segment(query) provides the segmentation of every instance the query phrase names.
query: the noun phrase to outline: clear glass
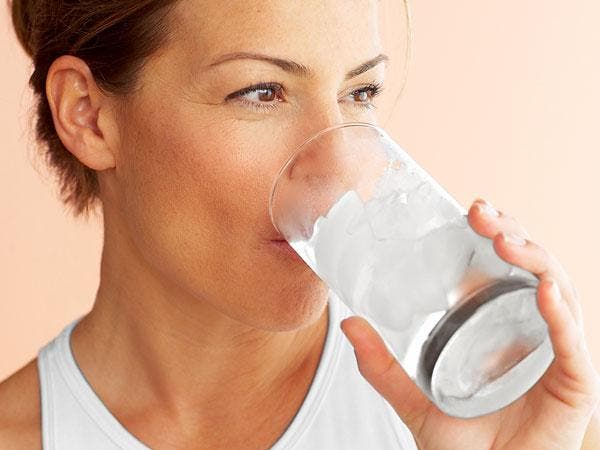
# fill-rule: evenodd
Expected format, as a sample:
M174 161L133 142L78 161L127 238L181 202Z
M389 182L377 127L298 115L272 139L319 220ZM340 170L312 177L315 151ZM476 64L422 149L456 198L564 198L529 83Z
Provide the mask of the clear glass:
M273 225L305 262L355 314L365 317L382 336L388 348L420 389L447 415L464 418L480 416L500 409L517 399L533 386L546 370L554 357L546 325L538 310L536 298L538 277L501 259L493 249L492 240L477 234L467 222L467 211L451 196L378 126L368 123L355 122L340 124L320 131L305 141L282 167L273 184L268 207Z

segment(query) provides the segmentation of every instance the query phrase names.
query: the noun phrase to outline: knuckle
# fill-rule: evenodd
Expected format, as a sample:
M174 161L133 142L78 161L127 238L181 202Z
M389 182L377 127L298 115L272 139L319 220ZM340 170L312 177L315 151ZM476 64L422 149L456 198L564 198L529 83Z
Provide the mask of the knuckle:
M393 369L395 366L396 362L395 358L390 355L388 355L384 364L383 365L382 369L376 374L377 379L381 381L385 381L393 371Z
M535 246L537 251L539 255L539 259L543 261L545 266L553 272L556 272L560 270L560 266L557 265L557 261L555 257L545 248L536 243L530 242Z
M510 224L516 230L521 230L522 228L520 224L517 219L513 216L505 212L501 211L500 210L500 215L504 220L506 222Z
M528 241L533 242L531 239L531 236L524 226L515 218L511 216L509 220L512 226L516 231L517 233L527 239Z
M550 264L558 270L564 272L565 272L560 261L556 256L555 254L544 248L543 249L544 253Z
M373 363L368 362L359 360L357 356L358 365L357 364L359 372L363 377L376 383L379 384L384 381L388 374L391 373L391 370L395 361L391 356L390 359L386 358L386 360L381 362Z
M597 408L600 403L600 377L597 372L593 370L593 376L592 380L589 384L588 392L586 396L585 403L592 412Z

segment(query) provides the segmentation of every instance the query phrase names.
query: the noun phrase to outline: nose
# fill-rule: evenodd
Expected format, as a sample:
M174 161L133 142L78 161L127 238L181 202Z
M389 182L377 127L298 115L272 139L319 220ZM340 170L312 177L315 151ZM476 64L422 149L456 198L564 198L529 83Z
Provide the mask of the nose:
M308 131L307 138L315 134L320 131L330 127L344 122L344 118L337 101L324 104L319 104L307 110L304 116L304 121L308 126L305 131Z
M316 102L307 103L300 113L288 124L288 138L285 146L287 150L286 160L290 163L293 158L299 156L302 152L302 164L306 167L311 164L311 170L315 170L311 162L315 163L318 161L322 165L326 159L331 158L331 150L335 149L334 141L339 140L339 132L330 132L316 137L317 134L333 126L343 123L344 119L338 103L334 100L326 102ZM291 176L295 166L299 165L297 160L288 170L288 175ZM329 148L328 156L322 151L316 152L314 147L318 147L322 150ZM312 148L308 151L307 146Z
M280 165L279 170L271 191L270 209L273 223L280 233L287 238L294 236L308 237L318 216L326 213L331 205L347 190L353 188L359 191L359 182L362 173L369 170L370 161L365 161L365 144L369 146L367 130L347 127L330 129L346 123L366 121L342 106L335 97L323 102L321 95L320 100L308 101L296 113L287 124L283 146L285 150L285 164Z
M334 107L328 107L308 114L303 122L307 127L300 127L301 140L297 146L295 160L290 168L289 177L302 176L314 179L322 179L328 173L335 170L347 149L347 144L343 130L328 130L343 123L344 119L337 105Z

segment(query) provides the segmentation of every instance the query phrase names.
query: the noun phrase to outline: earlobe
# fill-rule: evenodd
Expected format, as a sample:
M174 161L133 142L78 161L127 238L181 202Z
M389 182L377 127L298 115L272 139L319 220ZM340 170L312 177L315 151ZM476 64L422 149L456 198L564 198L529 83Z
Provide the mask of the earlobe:
M100 129L98 120L99 110L105 106L104 97L96 85L94 78L86 63L80 59L66 54L54 61L49 70L46 82L46 92L56 131L63 145L81 162L89 168L100 171L115 167L115 160L113 152L109 145L104 132Z

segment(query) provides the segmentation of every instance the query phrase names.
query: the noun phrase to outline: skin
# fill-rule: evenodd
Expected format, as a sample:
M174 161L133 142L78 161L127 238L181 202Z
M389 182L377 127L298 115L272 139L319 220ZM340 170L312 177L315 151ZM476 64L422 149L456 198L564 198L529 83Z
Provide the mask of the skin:
M82 163L98 171L103 204L104 234L100 284L92 311L74 328L71 341L74 355L86 378L111 412L131 433L153 448L266 448L279 438L300 407L313 378L324 345L327 323L327 287L303 262L278 250L270 241L281 238L269 220L267 204L272 181L293 150L308 136L337 122L377 120L360 96L352 93L370 83L383 81L384 63L348 81L345 74L381 53L376 2L339 0L326 6L321 2L257 2L229 1L226 15L220 2L181 1L171 15L173 36L145 65L138 88L130 95L116 98L101 91L83 60L62 55L51 65L46 86L55 125L62 142ZM223 55L239 51L259 52L300 62L311 70L312 77L301 77L266 62L239 60L208 67ZM230 94L261 81L280 83L282 92L252 92L239 99ZM259 110L248 105L263 102L275 108ZM336 39L325 38L322 29L336 30Z
M104 220L104 239L100 284L93 308L72 332L73 353L87 379L114 416L133 434L152 448L265 448L277 441L301 405L315 373L324 344L327 322L327 288L304 263L275 250L270 240L279 238L268 217L267 200L273 178L296 146L317 131L339 122L362 121L378 123L374 111L361 105L353 91L384 79L384 63L348 81L345 73L382 53L377 26L377 2L337 0L326 5L318 1L229 1L226 15L220 2L181 1L173 13L173 37L145 64L138 89L126 97L112 97L99 89L83 60L66 55L55 60L48 74L47 91L57 132L65 146L83 163L99 172ZM39 446L39 409L14 412L20 403L38 405L35 360L0 386L0 413L0 425L11 448ZM440 444L413 417L426 417L417 401L413 411L398 407L404 394L389 387L402 380L400 372L384 372L381 364L389 363L374 334L360 340L361 318L345 321L345 329L355 346L362 374L376 386L412 428L424 449ZM311 69L311 77L299 77L264 61L239 60L208 68L211 63L226 53L244 51L259 52L296 61ZM244 96L248 103L270 103L271 109L259 110L229 95L262 80L281 84L281 94L253 92ZM495 428L486 425L477 436L491 442ZM585 427L571 426L572 443L581 438ZM589 410L575 406L582 418Z

